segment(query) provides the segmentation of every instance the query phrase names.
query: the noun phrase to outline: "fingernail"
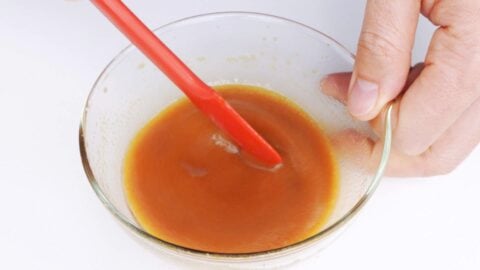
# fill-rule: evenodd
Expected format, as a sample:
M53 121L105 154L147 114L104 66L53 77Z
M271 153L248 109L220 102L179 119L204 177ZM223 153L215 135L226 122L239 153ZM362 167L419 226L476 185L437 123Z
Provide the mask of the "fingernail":
M375 83L360 79L357 78L352 87L350 91L348 102L348 106L349 110L353 115L357 116L361 116L366 114L372 110L376 103L378 95L379 90L378 89L378 85Z

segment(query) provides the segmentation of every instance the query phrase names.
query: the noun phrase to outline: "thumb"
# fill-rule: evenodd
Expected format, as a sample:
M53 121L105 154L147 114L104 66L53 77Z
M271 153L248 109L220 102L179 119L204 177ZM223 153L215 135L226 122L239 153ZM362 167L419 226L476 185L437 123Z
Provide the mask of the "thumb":
M368 0L362 29L359 40L354 71L350 82L348 96L348 108L352 115L362 120L371 120L381 111L382 107L400 93L406 81L410 66L411 56L411 50L413 45L416 27L420 10L420 0Z

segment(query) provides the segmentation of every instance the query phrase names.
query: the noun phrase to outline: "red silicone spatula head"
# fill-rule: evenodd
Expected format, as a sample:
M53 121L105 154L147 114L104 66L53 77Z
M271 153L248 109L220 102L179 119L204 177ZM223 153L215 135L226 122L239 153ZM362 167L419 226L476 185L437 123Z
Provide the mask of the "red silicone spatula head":
M202 81L164 44L119 0L91 0L112 22L138 48L165 74L177 85L200 110L204 113L222 130L227 134L245 151L250 154L261 162L269 166L274 166L282 162L280 155L216 92Z

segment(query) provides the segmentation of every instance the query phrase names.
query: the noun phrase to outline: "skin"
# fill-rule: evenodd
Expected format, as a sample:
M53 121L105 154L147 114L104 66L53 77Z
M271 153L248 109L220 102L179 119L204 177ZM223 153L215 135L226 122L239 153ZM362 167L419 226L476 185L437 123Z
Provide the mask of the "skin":
M467 157L480 141L480 0L368 0L357 52L355 65L352 73L331 74L322 81L322 88L325 93L335 97L346 104L351 114L360 120L369 121L376 131L380 131L386 103L393 102L393 149L386 175L395 176L430 176L450 173ZM423 15L438 27L433 36L424 62L410 68L412 47L419 14ZM381 141L368 143L372 155L380 151Z

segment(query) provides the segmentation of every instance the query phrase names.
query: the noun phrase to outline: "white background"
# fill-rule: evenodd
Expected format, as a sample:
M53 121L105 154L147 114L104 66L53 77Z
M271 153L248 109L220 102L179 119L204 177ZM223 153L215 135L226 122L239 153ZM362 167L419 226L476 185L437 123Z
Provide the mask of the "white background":
M80 161L77 136L80 116L85 99L92 84L105 65L128 42L85 0L0 0L0 263L0 269L208 269L148 252L128 236L96 198L85 177ZM456 171L446 176L423 179L385 179L368 205L344 234L327 249L309 260L293 265L291 269L398 269L480 269L480 149L477 149ZM300 21L327 33L354 51L362 19L365 1L249 0L236 1L214 0L179 0L135 1L126 1L152 28L180 18L207 12L238 10L269 13ZM423 19L420 24L414 54L414 62L422 61L433 27Z

